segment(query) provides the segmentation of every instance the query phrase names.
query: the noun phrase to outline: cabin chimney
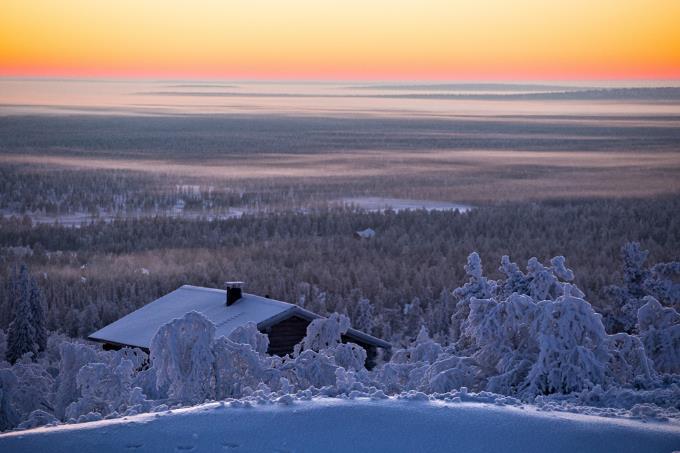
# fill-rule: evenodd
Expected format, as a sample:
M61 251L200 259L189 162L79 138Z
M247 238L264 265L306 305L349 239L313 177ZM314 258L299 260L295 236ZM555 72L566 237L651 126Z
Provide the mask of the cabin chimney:
M230 282L225 282L226 286L226 306L230 306L237 302L242 296L242 290L243 282L239 281L228 281Z

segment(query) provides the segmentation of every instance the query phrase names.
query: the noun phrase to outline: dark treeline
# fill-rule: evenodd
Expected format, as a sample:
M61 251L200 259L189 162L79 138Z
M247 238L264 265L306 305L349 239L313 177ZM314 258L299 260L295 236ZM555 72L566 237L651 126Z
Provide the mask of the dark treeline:
M7 116L0 123L0 153L17 154L43 154L48 149L51 155L65 154L84 157L158 157L192 161L198 157L202 158L274 153L315 154L322 152L344 152L348 150L375 150L452 149L564 151L584 151L664 149L676 152L680 131L675 125L651 125L633 122L622 126L611 125L610 117L587 116L588 121L555 121L554 117L546 116L540 121L509 121L505 118L470 119L361 117L354 118L305 116L261 115L202 115L151 117L109 115Z
M533 255L546 264L551 257L562 253L577 276L575 283L585 292L587 300L603 313L610 302L603 289L609 284L620 283L620 247L629 240L639 241L650 253L650 262L671 261L680 255L680 199L672 198L649 200L615 200L552 202L536 204L510 204L473 210L469 213L420 211L373 213L337 209L238 218L220 221L172 219L163 217L94 223L78 228L49 225L33 225L25 218L3 219L0 224L0 237L2 278L6 283L14 263L27 262L46 296L48 328L81 337L181 285L188 284L221 287L224 280L245 279L249 291L300 304L320 313L345 312L352 318L359 316L359 299L368 298L376 316L374 334L399 342L414 336L423 321L434 336L445 342L454 303L450 291L464 283L466 257L473 249L480 253L488 275L495 276L502 254L523 265ZM0 289L0 328L6 328L14 311L5 284ZM353 231L369 227L378 233L370 240L354 240Z

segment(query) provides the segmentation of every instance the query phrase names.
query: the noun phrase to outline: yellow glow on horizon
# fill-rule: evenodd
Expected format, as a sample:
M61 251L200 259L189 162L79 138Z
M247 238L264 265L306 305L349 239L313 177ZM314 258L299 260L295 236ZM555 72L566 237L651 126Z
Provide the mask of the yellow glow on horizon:
M680 1L674 0L480 0L474 1L442 0L196 0L192 1L172 0L4 0L0 9L0 75L131 76L228 78L387 79L507 79L680 78Z

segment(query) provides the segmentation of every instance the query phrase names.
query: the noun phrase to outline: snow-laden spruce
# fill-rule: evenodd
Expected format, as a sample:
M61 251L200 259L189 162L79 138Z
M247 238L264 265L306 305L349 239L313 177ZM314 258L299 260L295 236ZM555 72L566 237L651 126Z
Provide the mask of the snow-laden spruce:
M680 261L660 263L650 266L645 265L649 253L641 248L638 242L631 242L624 245L621 250L621 256L623 263L623 286L611 285L604 289L610 301L605 310L604 317L607 330L611 332L618 332L637 333L638 321L638 311L647 301L646 297L651 296L665 306L680 310Z

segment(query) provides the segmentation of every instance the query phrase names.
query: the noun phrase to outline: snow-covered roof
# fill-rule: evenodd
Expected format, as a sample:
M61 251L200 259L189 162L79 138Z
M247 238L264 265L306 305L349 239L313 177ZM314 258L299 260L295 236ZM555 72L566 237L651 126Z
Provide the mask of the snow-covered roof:
M355 235L360 238L365 239L369 239L375 236L376 232L371 228L366 228L366 229L358 231L355 232Z
M255 322L259 329L264 329L293 316L298 316L308 320L322 317L295 305L272 299L246 293L233 305L226 306L226 290L185 285L150 303L97 331L90 335L89 339L102 342L148 348L154 335L161 326L192 311L199 312L215 324L216 328L215 337L227 336L236 328L249 322ZM390 348L389 343L351 328L347 333L348 337L383 348Z

